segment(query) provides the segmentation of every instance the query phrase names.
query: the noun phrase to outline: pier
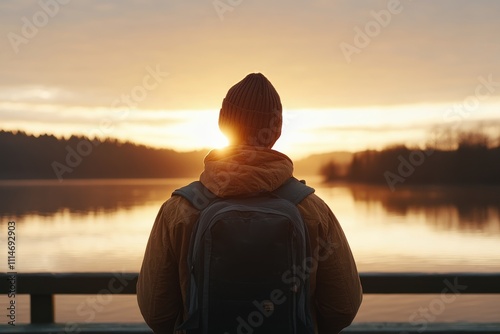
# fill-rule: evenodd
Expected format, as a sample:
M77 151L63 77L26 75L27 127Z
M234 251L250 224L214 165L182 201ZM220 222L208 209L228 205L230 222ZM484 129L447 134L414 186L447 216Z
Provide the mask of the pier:
M7 325L6 319L0 326L0 333L45 333L116 334L120 333L135 334L142 334L151 333L150 329L143 323L127 323L125 318L123 323L87 323L75 324L55 323L55 312L56 308L54 296L68 294L96 295L101 294L136 294L137 273L20 273L16 274L16 295L30 295L30 306L31 324ZM500 294L500 273L360 273L364 294L444 294L448 293L465 294ZM420 327L405 323L390 322L372 323L355 323L341 333L398 333L407 334L434 333L500 333L500 312L498 318L498 323L472 323L468 322L442 323L429 323L424 332ZM0 293L5 296L9 291L9 273L0 273Z

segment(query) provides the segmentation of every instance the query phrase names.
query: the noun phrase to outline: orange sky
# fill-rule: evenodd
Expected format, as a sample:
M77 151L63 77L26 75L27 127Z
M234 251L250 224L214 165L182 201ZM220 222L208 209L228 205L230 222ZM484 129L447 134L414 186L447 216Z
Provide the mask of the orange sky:
M262 72L268 77L280 93L288 122L277 147L292 155L301 156L311 152L376 148L395 142L422 142L433 126L442 124L454 109L464 127L486 123L489 131L497 131L500 120L500 51L499 24L500 3L492 1L380 1L226 1L226 11L218 10L211 1L193 3L154 0L84 1L41 0L37 1L18 0L0 3L0 129L20 129L35 133L93 133L105 121L114 126L106 135L154 145L186 150L217 144L217 113L227 89L250 72ZM477 98L478 85L481 99Z

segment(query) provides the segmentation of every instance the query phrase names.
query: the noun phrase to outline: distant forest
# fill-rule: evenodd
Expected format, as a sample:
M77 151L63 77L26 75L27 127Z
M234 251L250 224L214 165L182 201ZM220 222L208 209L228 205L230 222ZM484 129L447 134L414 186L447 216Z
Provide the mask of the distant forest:
M75 136L65 139L56 137L52 135L41 135L37 137L21 132L12 132L0 131L0 179L54 179L95 178L145 178L190 177L197 176L203 171L203 159L208 151L197 151L182 153L167 149L157 149L131 143L108 139L102 140L96 139L92 140L84 137Z
M469 132L458 134L453 143L449 140L444 144L429 144L423 149L400 146L389 147L380 151L369 150L353 154L351 162L343 173L335 161L330 161L321 167L320 172L327 182L341 180L365 183L386 183L393 190L397 185L406 184L500 184L500 144L482 133Z
M94 140L78 136L72 136L68 138L58 138L52 135L35 136L20 132L0 131L0 179L51 179L120 178L156 178L197 177L203 171L203 160L208 151L179 152L169 149L158 149L112 139ZM400 146L390 147L380 151L369 150L352 154L348 152L334 152L311 156L295 162L295 174L304 175L321 174L327 182L340 180L351 182L388 184L391 189L401 184L500 184L500 142L493 143L492 139L480 133L461 133L452 141L448 140L446 144L429 144L423 149Z

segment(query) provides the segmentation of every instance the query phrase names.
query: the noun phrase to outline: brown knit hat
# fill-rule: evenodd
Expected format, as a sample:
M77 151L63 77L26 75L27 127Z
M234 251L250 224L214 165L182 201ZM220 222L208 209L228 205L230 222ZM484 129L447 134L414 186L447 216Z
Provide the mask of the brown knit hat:
M236 84L229 90L222 104L219 116L219 127L223 133L227 135L236 143L257 146L272 147L281 134L282 120L282 107L279 95L268 79L260 73L252 73Z

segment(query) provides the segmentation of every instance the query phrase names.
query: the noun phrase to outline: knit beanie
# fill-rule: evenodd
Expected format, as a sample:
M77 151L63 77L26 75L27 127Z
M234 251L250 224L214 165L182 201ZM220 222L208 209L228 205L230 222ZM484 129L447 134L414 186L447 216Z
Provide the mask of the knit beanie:
M219 127L224 134L230 137L232 141L241 144L256 146L262 146L271 148L280 136L282 124L282 107L279 95L269 80L262 73L253 73L248 75L242 80L230 88L226 96L223 101L219 116Z

